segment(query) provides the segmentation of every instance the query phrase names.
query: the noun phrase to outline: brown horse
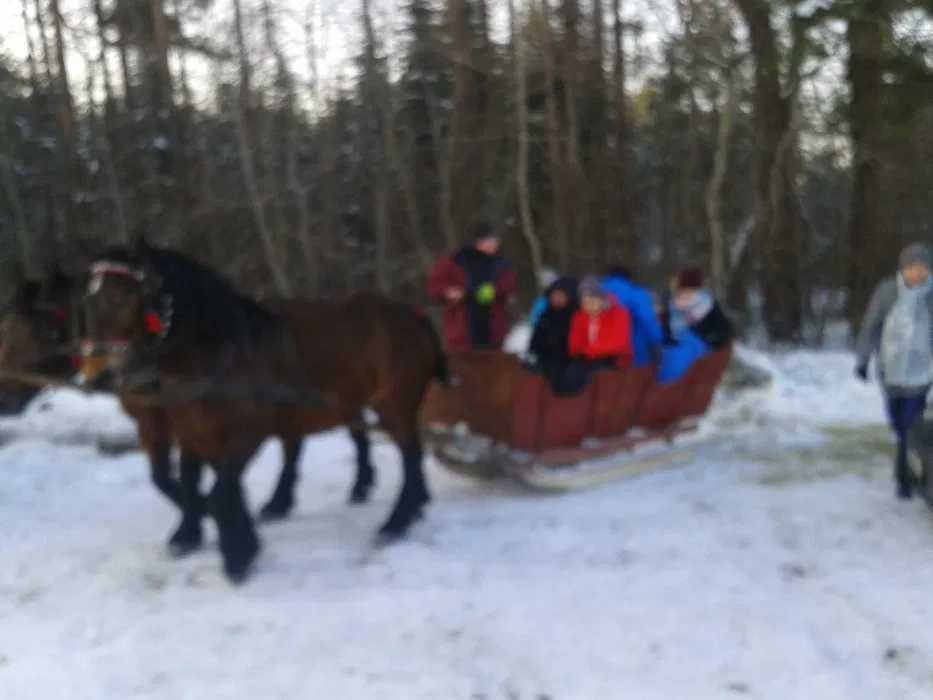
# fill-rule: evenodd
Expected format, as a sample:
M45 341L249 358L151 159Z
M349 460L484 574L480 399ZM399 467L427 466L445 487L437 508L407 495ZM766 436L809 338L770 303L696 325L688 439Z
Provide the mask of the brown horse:
M85 290L75 279L57 271L47 279L23 283L0 317L0 376L10 377L0 382L2 404L18 411L38 392L42 380L49 384L68 382L76 370L75 364L80 342L80 296ZM182 556L198 549L203 541L202 530L203 496L199 493L204 461L192 451L181 450L176 468L171 457L174 440L165 411L147 396L125 391L118 395L122 408L136 422L140 445L148 457L152 482L158 491L178 507L182 514L182 522L169 538L168 547L173 556ZM278 485L271 499L262 509L263 518L271 520L285 517L292 507L302 435L280 435L285 459ZM374 472L369 459L370 445L365 429L354 426L351 436L357 448L357 475L350 497L352 503L364 502L374 481ZM109 389L102 381L98 389Z
M71 279L57 270L46 279L26 281L18 287L11 300L0 313L0 370L36 373L65 381L75 370L71 360L77 354L70 344L71 338L69 315L72 287ZM0 382L0 413L7 414L19 413L40 389L41 385L4 378Z
M243 580L259 550L259 541L244 499L240 477L259 446L268 437L314 433L344 425L357 425L366 407L378 414L381 426L401 449L405 480L393 511L380 531L384 538L403 535L429 499L422 468L423 455L418 426L418 412L430 381L446 377L446 366L438 337L428 322L408 307L375 295L362 295L342 303L291 301L265 306L239 294L220 276L178 253L141 244L136 252L111 250L93 265L86 303L89 341L106 349L109 365L126 391L147 390L164 412L170 429L182 448L202 457L213 466L217 477L208 501L218 526L225 571L232 580ZM289 497L294 482L284 473L275 496ZM86 380L93 381L95 370L88 362Z
M79 288L74 279L59 272L45 280L24 283L0 320L0 375L5 375L4 384L22 395L32 397L38 392L40 379L50 384L67 382L77 369L74 360L78 357L77 314ZM128 394L119 396L123 408L137 424L140 444L149 458L151 479L156 488L183 510L182 497L187 490L182 489L180 481L189 481L200 474L201 460L197 456L183 451L180 457L180 480L173 476L171 453L173 441L165 416L159 407L155 407ZM179 555L192 551L201 541L200 518L196 523L189 520L181 525L169 540L170 549Z

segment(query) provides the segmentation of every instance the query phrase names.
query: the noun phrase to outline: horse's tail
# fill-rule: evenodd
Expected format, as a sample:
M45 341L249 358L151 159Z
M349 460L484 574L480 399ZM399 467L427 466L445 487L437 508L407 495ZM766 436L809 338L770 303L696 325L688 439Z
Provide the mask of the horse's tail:
M426 331L431 342L435 360L434 365L434 376L443 386L448 386L451 380L448 362L441 338L437 330L429 317L426 313L419 311L418 315Z

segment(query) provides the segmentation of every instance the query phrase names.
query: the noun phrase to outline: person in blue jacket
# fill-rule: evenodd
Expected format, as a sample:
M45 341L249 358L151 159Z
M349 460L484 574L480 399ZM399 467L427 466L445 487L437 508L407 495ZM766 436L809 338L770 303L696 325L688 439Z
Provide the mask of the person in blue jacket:
M532 329L535 329L541 317L548 308L548 296L547 291L561 276L553 269L546 267L542 268L538 276L540 285L542 292L534 301L528 317L528 322Z
M632 321L632 339L634 354L634 367L646 366L660 359L663 336L661 326L655 310L653 298L649 291L633 282L631 271L623 266L616 266L609 269L602 280L603 289L616 300L618 304L629 311Z
M734 330L732 324L709 289L705 287L703 273L699 268L687 268L679 273L672 301L672 313L679 315L682 320L679 331L669 333L672 342L664 347L657 376L659 383L671 383L683 377L694 363L705 355L724 346L733 340Z

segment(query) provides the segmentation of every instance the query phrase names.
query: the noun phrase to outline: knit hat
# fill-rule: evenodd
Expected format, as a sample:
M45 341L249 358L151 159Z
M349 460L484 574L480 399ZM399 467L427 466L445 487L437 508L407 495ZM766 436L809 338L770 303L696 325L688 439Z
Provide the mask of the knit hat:
M697 267L690 267L682 270L679 274L677 280L677 285L678 289L698 289L704 287L704 278L702 270Z
M929 247L925 244L921 243L914 243L904 248L899 257L899 269L903 269L914 264L924 264L927 268L931 268L931 256Z
M470 230L470 237L473 242L478 242L487 239L494 238L498 239L499 237L491 224L488 221L482 220L474 223Z
M605 297L605 292L600 281L596 276L588 275L582 279L579 285L579 295L581 298L589 296L590 297Z

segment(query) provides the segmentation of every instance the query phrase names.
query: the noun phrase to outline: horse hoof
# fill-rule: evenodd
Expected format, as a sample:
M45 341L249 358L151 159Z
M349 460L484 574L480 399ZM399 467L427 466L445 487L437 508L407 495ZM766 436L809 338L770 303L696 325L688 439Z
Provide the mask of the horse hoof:
M374 537L373 542L373 547L376 549L381 549L394 544L403 539L403 533L388 531L383 527Z
M170 556L175 559L181 559L201 549L202 545L201 541L187 540L189 541L170 541L167 546Z
M252 565L248 565L244 567L231 567L225 566L225 573L226 577L230 583L236 586L239 586L245 583L250 577L252 573Z
M406 519L391 519L378 530L377 539L387 543L401 539L405 536L410 526L414 519L414 512L412 516Z
M361 505L367 503L369 499L369 490L358 490L354 489L351 493L349 499L349 505Z
M263 522L273 522L283 520L289 516L294 504L284 504L271 501L260 510L260 520Z
M175 532L169 540L167 546L170 555L174 558L181 558L198 550L202 547L203 540L200 528L192 530L187 529L182 526Z
M237 586L248 580L253 572L255 561L259 551L258 542L256 545L245 551L234 556L228 556L224 558L224 572L229 581Z
M898 483L896 495L899 500L910 500L912 497L912 489L910 484L906 483Z

